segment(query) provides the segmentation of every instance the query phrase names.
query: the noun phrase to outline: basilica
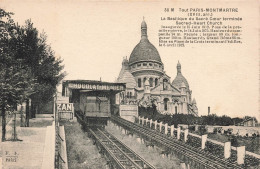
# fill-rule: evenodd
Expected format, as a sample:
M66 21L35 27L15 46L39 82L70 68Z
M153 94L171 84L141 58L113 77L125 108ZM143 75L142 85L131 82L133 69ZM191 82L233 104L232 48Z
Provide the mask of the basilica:
M183 75L181 71L181 65L179 61L177 64L177 75L171 83L170 77L165 73L164 69L164 65L158 52L154 45L148 40L147 31L147 25L145 21L142 21L141 26L141 39L139 43L135 46L128 60L127 57L123 59L122 67L116 82L126 84L126 90L116 95L116 103L121 105L122 104L138 104L138 106L151 106L151 104L157 105L156 106L157 111L163 114L192 114L198 117L198 110L195 99L192 96L192 92L190 88L189 84L187 80Z

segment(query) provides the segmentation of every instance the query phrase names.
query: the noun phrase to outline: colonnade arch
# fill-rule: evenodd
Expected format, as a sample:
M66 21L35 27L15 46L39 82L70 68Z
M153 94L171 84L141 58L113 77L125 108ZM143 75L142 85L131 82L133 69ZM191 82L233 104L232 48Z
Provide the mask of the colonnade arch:
M158 85L158 83L159 79L156 77L145 77L141 78L138 78L137 80L137 84L139 88L144 87L145 83L146 80L150 81L149 82L150 87L154 87Z

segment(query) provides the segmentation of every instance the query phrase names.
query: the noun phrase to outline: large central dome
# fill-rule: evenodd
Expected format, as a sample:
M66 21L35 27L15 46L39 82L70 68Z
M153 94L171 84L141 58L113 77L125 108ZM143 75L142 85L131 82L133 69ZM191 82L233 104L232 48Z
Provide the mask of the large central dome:
M147 37L147 26L144 20L141 25L141 38L140 42L136 45L131 54L129 59L129 63L130 65L137 62L144 61L153 61L162 63L161 60L160 56L157 50L154 46L154 45L150 43Z

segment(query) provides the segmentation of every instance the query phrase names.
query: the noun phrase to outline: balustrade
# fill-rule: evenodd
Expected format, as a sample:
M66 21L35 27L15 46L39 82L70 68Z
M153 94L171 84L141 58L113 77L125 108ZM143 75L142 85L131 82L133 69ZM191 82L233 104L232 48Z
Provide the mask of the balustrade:
M229 160L231 162L235 162L236 160L239 165L248 166L255 166L260 164L260 158L258 158L254 153L248 154L250 153L245 151L245 146L237 147L232 147L230 142L221 143L210 139L207 139L207 134L201 136L191 133L190 134L188 129L185 129L183 132L179 126L175 130L174 125L168 126L168 124L167 123L163 124L163 122L158 123L158 121L146 118L142 117L138 117L138 123L142 125L147 125L145 126L152 128L150 129L158 130L161 134L162 132L166 135L177 138L177 140L183 141L188 144L194 147L204 149L207 151L212 153L220 158L224 158Z

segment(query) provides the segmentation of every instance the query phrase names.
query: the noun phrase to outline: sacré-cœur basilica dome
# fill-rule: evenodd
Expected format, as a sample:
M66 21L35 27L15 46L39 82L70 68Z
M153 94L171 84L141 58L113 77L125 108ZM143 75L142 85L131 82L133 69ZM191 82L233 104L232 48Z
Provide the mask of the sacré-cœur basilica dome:
M126 83L126 91L119 94L117 100L118 104L141 104L152 98L156 100L156 106L158 111L163 114L178 114L178 113L198 115L198 110L195 99L192 100L192 92L190 89L188 82L181 72L181 65L178 61L177 68L177 74L175 78L171 83L170 77L165 73L163 64L159 53L155 46L148 40L147 29L147 23L143 20L141 24L141 38L140 42L136 45L130 55L129 61L125 57L122 64L122 68L116 82Z
M148 61L152 61L157 62L162 64L162 62L159 53L153 44L150 43L147 36L147 26L144 20L141 25L141 31L142 33L140 42L136 45L131 54L129 60L129 64L131 65L137 62Z

